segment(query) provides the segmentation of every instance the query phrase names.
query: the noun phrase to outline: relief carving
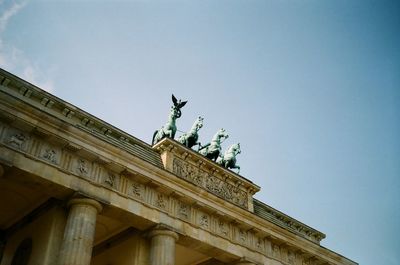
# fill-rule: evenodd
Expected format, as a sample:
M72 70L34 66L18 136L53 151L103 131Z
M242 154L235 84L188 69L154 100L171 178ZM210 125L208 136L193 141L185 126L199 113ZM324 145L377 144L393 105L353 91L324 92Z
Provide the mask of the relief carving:
M228 236L229 229L227 224L225 222L221 221L219 221L218 224L219 233L225 236Z
M88 168L85 160L81 159L78 159L78 164L77 169L79 173L86 175L88 174Z
M319 242L324 238L320 235L315 235L315 239Z
M273 253L272 254L273 257L279 259L280 259L280 250L279 246L274 244L272 250Z
M55 150L49 148L45 150L45 152L42 157L47 160L51 162L52 163L56 164L57 162L56 158L56 154Z
M262 245L262 239L260 238L256 238L255 246L257 250L262 250L263 246Z
M185 219L188 219L189 215L189 207L185 204L184 204L181 202L179 203L178 214Z
M209 220L208 215L202 214L200 218L199 225L204 228L208 228L209 226Z
M294 222L290 220L286 221L287 226L289 227L293 227L294 226Z
M273 254L271 241L267 239L266 238L264 242L265 246L266 253L268 256L272 256L272 254Z
M104 183L108 185L113 188L116 188L116 177L113 173L109 172L108 173L104 181Z
M247 234L246 231L245 231L241 229L239 229L239 238L241 242L241 243L245 243L247 238Z
M132 182L131 185L130 194L136 197L137 197L141 198L142 196L143 190L142 185L139 184L135 182Z
M280 248L281 260L285 262L289 261L288 260L288 250L284 247L281 246Z
M291 251L289 251L288 254L288 263L294 265L295 263L295 254Z
M157 198L155 203L158 208L165 209L166 207L166 200L164 195L162 194L157 194Z
M28 140L28 136L27 136L22 133L16 133L18 134L11 135L8 141L9 145L10 145L16 148L21 149L23 148L24 143Z
M248 194L244 191L227 182L223 181L215 176L203 171L192 165L177 158L173 159L173 171L177 176L186 180L214 194L239 206L246 209L248 208L247 204L247 200Z

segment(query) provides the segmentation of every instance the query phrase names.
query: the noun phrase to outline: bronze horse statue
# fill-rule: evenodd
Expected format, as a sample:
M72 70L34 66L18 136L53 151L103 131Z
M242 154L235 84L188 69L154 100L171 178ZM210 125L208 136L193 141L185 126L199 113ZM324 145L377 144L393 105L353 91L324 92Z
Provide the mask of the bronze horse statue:
M199 116L194 123L189 132L185 133L178 138L178 142L182 143L184 145L189 148L191 148L196 145L199 145L200 147L200 143L198 141L198 136L199 138L198 132L203 126L203 122L204 118Z
M238 165L236 165L236 156L241 152L239 143L238 143L230 146L223 156L219 156L216 162L226 168L231 169L238 169L238 174L240 171L240 166Z
M199 152L199 153L208 158L215 161L218 157L220 153L221 149L221 144L224 140L228 138L230 136L226 133L225 129L221 128L214 136L211 141L211 142L207 144L204 146L200 147Z

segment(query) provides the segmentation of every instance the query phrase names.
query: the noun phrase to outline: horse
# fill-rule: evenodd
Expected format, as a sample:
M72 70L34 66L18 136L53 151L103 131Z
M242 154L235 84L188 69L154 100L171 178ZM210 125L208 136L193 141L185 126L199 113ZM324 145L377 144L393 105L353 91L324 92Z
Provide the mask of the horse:
M156 144L158 142L164 138L167 137L174 139L177 128L176 125L176 119L180 117L181 117L181 111L180 109L173 106L169 114L167 123L158 130L155 131L153 135L152 141L152 145Z
M216 162L226 168L233 169L238 169L238 174L240 171L240 166L238 165L236 165L236 156L241 152L239 143L238 143L230 146L223 156L219 156Z
M204 118L199 116L194 123L189 132L185 133L178 138L178 142L182 143L184 145L189 148L191 148L195 145L201 145L199 144L201 143L197 142L198 138L199 137L198 132L203 126L203 120Z
M229 136L223 128L221 128L213 137L210 143L209 143L204 146L200 147L199 152L199 153L208 158L215 161L218 157L220 153L221 149L221 144L224 140L228 138Z

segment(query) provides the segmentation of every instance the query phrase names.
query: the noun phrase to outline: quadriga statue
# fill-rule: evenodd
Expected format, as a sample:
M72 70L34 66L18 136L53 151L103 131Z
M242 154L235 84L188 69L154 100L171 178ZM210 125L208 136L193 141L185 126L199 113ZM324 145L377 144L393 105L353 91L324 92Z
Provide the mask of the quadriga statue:
M194 123L189 132L185 133L181 136L178 138L178 142L182 143L184 145L189 148L191 148L196 145L199 145L200 147L200 143L198 141L198 136L199 138L198 132L203 126L203 120L204 118L199 116Z
M207 144L199 148L199 153L208 158L215 161L218 157L221 151L221 145L224 140L226 140L229 136L223 128L221 128L213 137L210 143Z
M216 162L226 168L233 169L238 169L238 174L240 171L240 166L238 165L236 165L236 156L241 152L239 143L238 143L230 146L223 156L219 156Z
M176 119L180 117L181 117L182 113L181 112L181 108L188 102L186 101L182 102L181 100L177 100L174 95L172 95L172 99L174 106L172 106L169 114L167 123L160 129L155 131L153 135L152 141L152 145L156 144L158 142L162 139L166 137L168 137L172 139L174 139L176 132L177 129L176 124Z

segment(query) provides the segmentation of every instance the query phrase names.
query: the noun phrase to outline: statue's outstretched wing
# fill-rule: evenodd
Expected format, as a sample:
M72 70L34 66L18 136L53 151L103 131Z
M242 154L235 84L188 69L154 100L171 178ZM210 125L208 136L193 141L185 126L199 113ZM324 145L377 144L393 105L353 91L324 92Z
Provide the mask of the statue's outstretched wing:
M176 108L179 110L180 109L187 103L187 101L181 102L181 100L178 101L176 97L172 94L172 100L175 107Z
M178 101L174 95L172 93L172 100L175 107L177 107Z
M177 107L180 109L181 108L184 106L186 106L184 105L188 102L186 101L182 102L180 102Z

